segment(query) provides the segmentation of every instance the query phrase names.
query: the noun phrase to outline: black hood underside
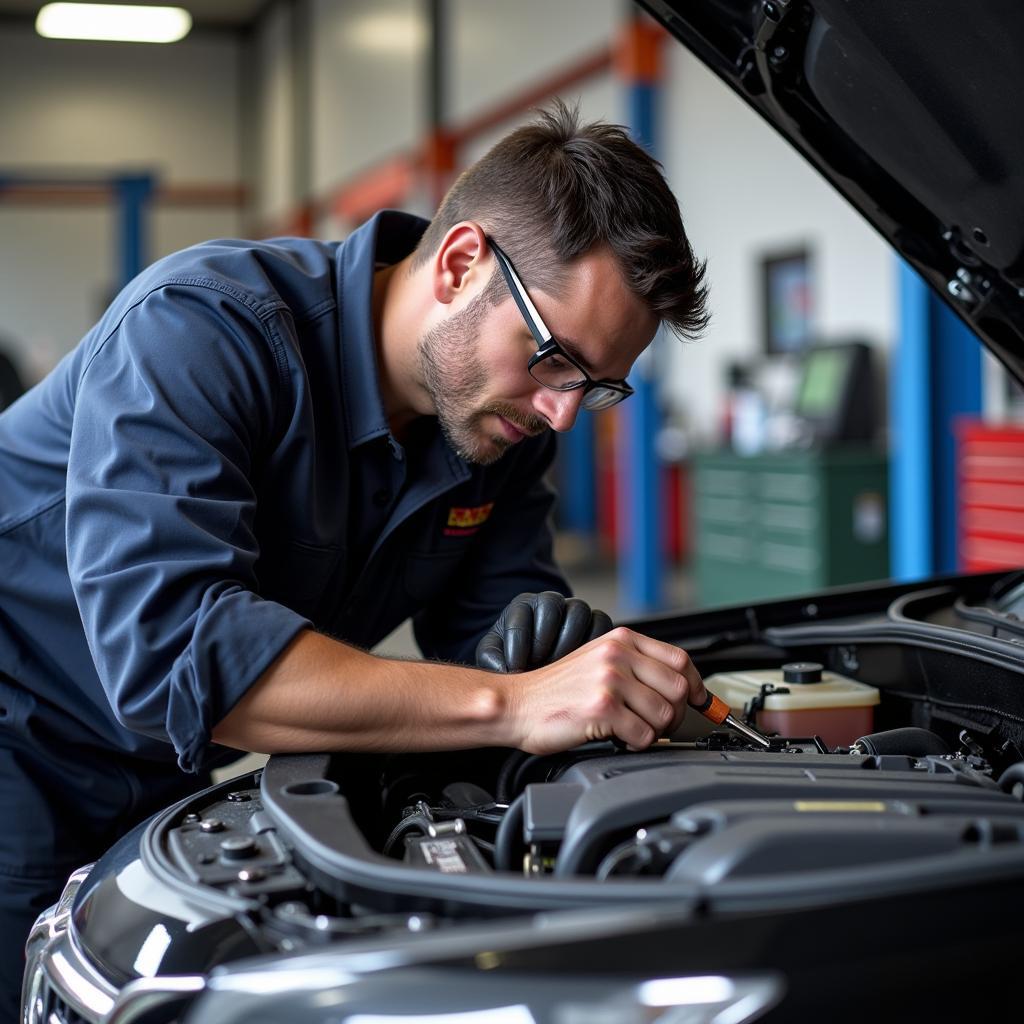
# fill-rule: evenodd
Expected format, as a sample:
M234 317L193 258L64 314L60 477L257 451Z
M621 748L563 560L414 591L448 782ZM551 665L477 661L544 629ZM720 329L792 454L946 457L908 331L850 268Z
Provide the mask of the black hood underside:
M1018 99L1024 92L1024 5L1017 0L902 0L898 3L852 0L640 0L643 5L687 47L790 141L886 238L968 324L1018 379L1024 379L1024 116ZM771 200L771 181L751 181Z

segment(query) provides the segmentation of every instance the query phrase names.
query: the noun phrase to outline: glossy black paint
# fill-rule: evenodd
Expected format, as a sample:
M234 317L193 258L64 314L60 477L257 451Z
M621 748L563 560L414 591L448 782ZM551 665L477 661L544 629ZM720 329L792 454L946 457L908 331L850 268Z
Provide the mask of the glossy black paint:
M216 899L219 894L192 885L169 887L160 879L153 877L144 865L141 845L167 812L163 812L129 832L100 859L77 893L72 912L72 924L77 942L105 978L118 988L140 976L139 953L154 930L166 932L166 949L152 963L162 973L183 974L204 973L220 963L261 952L267 948L254 940L241 917ZM226 788L222 783L190 798L207 801Z

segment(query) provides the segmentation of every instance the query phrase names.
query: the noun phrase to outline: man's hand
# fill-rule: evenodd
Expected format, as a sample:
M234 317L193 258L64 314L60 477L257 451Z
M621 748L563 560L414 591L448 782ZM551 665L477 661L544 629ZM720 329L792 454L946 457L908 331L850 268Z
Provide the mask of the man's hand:
M708 698L703 682L685 650L619 627L551 665L524 674L508 692L509 711L515 723L516 746L535 754L563 751L584 742L618 737L634 751L648 747L657 737L675 731L684 719L688 703L701 704Z
M476 650L476 662L479 667L500 673L521 672L559 660L578 648L612 629L612 621L607 614L576 598L566 598L555 591L546 591L538 594L525 593L518 596L504 609L496 622L480 641Z

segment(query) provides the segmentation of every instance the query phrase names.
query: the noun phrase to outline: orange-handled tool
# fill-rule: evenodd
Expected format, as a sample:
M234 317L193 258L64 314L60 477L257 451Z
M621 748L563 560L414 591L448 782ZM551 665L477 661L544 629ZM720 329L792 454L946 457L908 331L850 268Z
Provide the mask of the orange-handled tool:
M771 747L771 741L757 731L734 717L728 704L708 690L708 696L706 701L701 705L692 704L688 705L716 725L726 725L746 738L762 746L767 749Z

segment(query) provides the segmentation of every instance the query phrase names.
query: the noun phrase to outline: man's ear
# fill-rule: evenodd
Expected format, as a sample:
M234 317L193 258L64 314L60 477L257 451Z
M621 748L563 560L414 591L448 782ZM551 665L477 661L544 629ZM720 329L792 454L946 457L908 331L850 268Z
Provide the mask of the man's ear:
M436 300L446 304L450 303L466 290L474 281L479 280L482 264L486 261L489 251L485 234L481 226L474 221L462 221L450 228L436 252L431 265L433 293Z

